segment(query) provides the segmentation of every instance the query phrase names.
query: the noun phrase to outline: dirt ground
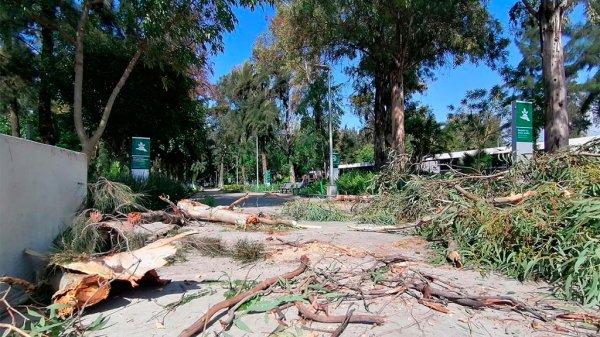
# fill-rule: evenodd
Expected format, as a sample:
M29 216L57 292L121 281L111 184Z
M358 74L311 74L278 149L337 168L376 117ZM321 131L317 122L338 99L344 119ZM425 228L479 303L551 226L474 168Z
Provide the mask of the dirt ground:
M235 280L262 280L294 270L299 264L299 257L305 253L310 259L310 270L323 274L327 272L360 274L369 270L380 257L400 254L415 260L394 265L401 271L410 270L429 275L444 281L436 286L452 285L467 294L486 296L507 295L550 313L557 313L561 310L578 310L578 305L558 300L551 296L550 286L544 283L520 282L496 274L482 275L479 271L467 268L457 269L447 265L435 265L430 262L434 253L429 244L420 238L408 235L358 232L347 230L348 223L336 222L319 223L303 222L320 228L287 231L257 232L241 231L231 227L217 224L201 224L197 229L200 236L219 238L230 245L243 238L264 242L269 252L267 258L256 263L242 264L229 258L201 256L197 251L187 251L186 260L158 269L161 278L173 280L168 285L161 287L143 287L118 293L108 300L89 310L85 319L90 321L101 315L108 317L110 326L94 336L176 336L215 304L223 300L229 282ZM442 313L420 304L415 296L404 294L351 302L356 314L379 314L386 317L384 325L349 324L342 336L573 336L594 335L594 331L578 329L573 323L565 321L543 322L526 314L515 312L506 307L477 310L449 303L449 313ZM233 326L225 333L218 320L207 329L206 336L327 336L340 325L309 322L300 318L296 308L292 307L284 310L286 330L272 335L279 324L274 313L247 314L240 318L245 325ZM350 305L345 302L339 305L329 304L328 315L345 315ZM277 213L280 206L261 206L259 210L251 207L245 210ZM358 280L354 286L371 286L371 280ZM312 243L296 247L288 242L299 243L314 240ZM191 301L177 306L172 305L185 298Z

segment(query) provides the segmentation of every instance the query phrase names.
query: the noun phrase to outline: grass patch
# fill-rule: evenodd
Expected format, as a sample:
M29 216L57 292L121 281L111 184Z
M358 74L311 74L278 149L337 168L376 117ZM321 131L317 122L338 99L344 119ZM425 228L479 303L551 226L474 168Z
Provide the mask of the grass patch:
M293 218L295 220L318 221L343 221L351 219L351 215L337 208L332 204L328 202L322 203L318 203L301 200L294 200L284 204L283 209L283 213L288 216Z
M234 245L231 250L231 256L233 259L243 263L248 263L264 259L265 255L265 245L261 242L244 239L239 239Z
M195 249L201 254L205 256L216 257L221 256L225 256L229 255L229 251L220 238L206 237L202 237L188 244Z

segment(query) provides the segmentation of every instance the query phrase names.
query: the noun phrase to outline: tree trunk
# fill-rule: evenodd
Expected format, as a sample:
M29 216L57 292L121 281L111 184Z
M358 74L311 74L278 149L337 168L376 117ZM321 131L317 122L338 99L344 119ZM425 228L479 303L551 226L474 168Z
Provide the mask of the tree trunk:
M295 169L293 161L290 156L289 163L289 173L290 183L294 183L296 182L295 175Z
M41 62L40 77L39 75L40 84L38 98L38 131L42 142L48 144L52 145L56 144L57 140L56 134L53 123L51 107L52 95L50 82L51 78L50 74L52 70L53 54L54 47L53 32L50 28L41 26L41 38L42 48L40 56ZM55 9L53 5L49 5L44 2L43 10L43 16L53 21L56 14Z
M556 1L544 1L540 13L540 26L542 39L543 67L544 91L546 104L545 109L545 136L544 143L546 152L555 152L567 148L569 139L569 124L567 108L567 97L566 78L564 66L564 58L562 38L562 28L564 12L564 8L559 4L555 4Z
M384 165L386 161L385 150L385 138L386 132L385 122L386 118L385 114L385 110L382 98L383 94L383 83L380 77L376 75L374 80L375 90L374 113L375 118L374 123L374 151L375 163L378 168Z
M242 163L241 167L241 171L242 185L246 185L247 180L246 177L245 167Z
M21 137L20 133L19 112L18 102L16 97L13 97L10 102L9 105L10 120L11 128L11 135L15 137Z
M265 184L267 183L266 179L267 165L267 157L265 152L261 153L262 168L263 184Z
M112 108L117 97L123 87L146 47L146 42L140 43L137 49L110 95L104 108L102 116L98 126L90 138L89 138L83 125L82 108L82 96L83 78L84 56L84 43L85 27L88 17L89 3L85 0L77 28L75 46L75 60L74 101L73 105L74 115L74 122L76 131L82 147L82 152L86 154L89 162L102 135L106 127Z
M405 145L404 140L405 140L404 117L404 101L405 99L404 94L403 71L402 67L397 67L390 75L391 101L392 132L393 144L393 149L395 152L395 156L400 156L405 154Z
M224 158L222 155L220 159L219 172L218 188L223 188L224 184Z

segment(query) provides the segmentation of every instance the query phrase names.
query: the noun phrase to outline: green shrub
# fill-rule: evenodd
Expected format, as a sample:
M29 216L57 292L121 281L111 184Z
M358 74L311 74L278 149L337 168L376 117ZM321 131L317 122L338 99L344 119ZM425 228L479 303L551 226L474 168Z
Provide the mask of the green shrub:
M359 195L364 194L368 192L372 181L375 176L375 174L371 172L349 172L343 174L339 176L336 182L339 194L355 195Z
M329 182L329 181L325 179L323 180L315 181L304 188L303 194L314 196L322 196L326 195L327 191L327 186Z
M231 185L224 185L221 191L225 193L240 193L245 191L246 189L244 185L239 185L233 184Z

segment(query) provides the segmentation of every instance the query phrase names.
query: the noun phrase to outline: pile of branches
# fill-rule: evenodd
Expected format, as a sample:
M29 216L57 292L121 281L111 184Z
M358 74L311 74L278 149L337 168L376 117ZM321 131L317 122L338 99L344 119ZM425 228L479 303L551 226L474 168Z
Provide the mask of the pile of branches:
M390 169L376 178L382 195L360 211L367 220L387 219L385 231L392 231L396 228L417 228L418 232L431 240L448 243L450 249L457 249L468 263L489 267L520 279L543 279L556 286L556 293L568 299L574 299L586 305L600 305L600 141L596 140L583 146L576 151L553 154L537 154L534 159L516 164L510 170L488 175L469 175L456 172L450 174L426 176Z
M377 257L370 263L362 263L360 267L342 268L317 262L313 265L305 254L300 259L298 267L293 271L267 279L257 284L253 288L243 291L208 308L200 318L180 333L178 337L189 337L198 335L210 328L216 326L216 335L227 335L223 332L234 326L249 332L253 332L239 319L244 316L259 313L270 313L276 318L278 325L271 334L281 333L294 325L294 316L301 317L302 330L312 330L327 333L331 336L340 336L350 324L373 325L384 325L388 319L385 315L385 308L393 302L403 302L412 298L416 302L432 310L446 314L451 314L450 303L473 309L493 309L513 311L542 322L548 322L560 319L579 320L600 327L600 318L589 314L573 314L541 309L509 296L478 295L465 292L464 288L419 270L406 256L387 256ZM322 327L311 323L326 323Z

